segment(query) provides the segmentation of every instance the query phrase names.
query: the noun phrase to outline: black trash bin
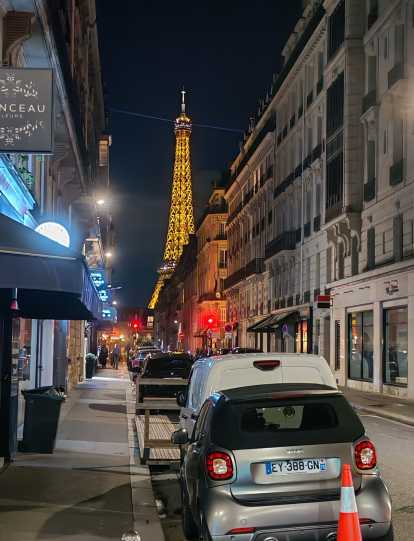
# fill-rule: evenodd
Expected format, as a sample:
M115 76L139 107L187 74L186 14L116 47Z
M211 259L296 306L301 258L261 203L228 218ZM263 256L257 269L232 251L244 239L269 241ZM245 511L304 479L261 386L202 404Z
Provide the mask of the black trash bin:
M87 358L86 361L86 366L85 375L86 379L90 379L94 377L95 375L96 361L95 359Z
M28 452L50 454L54 452L58 427L61 404L67 397L61 394L64 393L64 388L60 386L50 386L27 390L22 390L21 392L25 399L25 418L23 430L23 439L18 444L18 450L22 452Z

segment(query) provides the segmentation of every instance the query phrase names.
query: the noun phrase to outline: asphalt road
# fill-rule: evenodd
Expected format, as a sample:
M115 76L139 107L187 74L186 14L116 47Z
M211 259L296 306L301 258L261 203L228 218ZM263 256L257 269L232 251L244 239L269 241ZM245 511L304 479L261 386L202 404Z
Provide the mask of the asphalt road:
M406 425L369 415L361 414L360 416L368 434L376 447L380 469L392 497L393 519L394 525L395 541L413 541L414 519L414 428Z
M409 426L370 415L362 414L360 416L366 429L367 433L374 443L378 456L380 469L392 497L395 541L413 541L414 518L414 427ZM180 491L177 473L165 471L153 472L152 478L156 499L163 502L162 516L161 521L167 541L178 541L184 539L181 524Z

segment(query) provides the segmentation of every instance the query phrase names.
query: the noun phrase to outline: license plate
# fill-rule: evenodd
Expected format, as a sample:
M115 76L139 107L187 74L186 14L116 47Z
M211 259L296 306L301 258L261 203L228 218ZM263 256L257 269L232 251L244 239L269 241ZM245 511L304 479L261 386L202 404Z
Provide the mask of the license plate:
M308 474L315 473L326 472L327 467L325 458L317 458L315 459L291 460L286 460L268 463L266 463L266 471L267 475L284 475L300 473L304 473Z

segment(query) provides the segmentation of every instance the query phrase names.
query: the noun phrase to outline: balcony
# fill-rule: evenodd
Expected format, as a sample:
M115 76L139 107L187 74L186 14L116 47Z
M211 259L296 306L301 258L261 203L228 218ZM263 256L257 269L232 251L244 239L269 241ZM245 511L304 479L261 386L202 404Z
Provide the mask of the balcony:
M286 190L286 181L284 181L276 187L274 191L274 199L275 199Z
M200 303L208 301L217 301L216 293L214 292L204 292L204 293L200 295L198 302Z
M266 176L266 174L262 174L264 175L261 175L260 180L260 187L261 189L264 185L267 179Z
M296 120L296 116L295 114L291 117L290 122L290 129L292 129L295 125Z
M376 4L372 6L372 8L367 17L367 30L369 30L371 28L378 18L378 3L376 3Z
M369 91L369 93L365 95L362 101L362 113L364 114L372 107L377 105L377 100L376 96L377 92L375 88L374 90Z
M301 105L298 110L298 121L303 115L303 105Z
M284 140L287 136L288 132L288 126L286 125L283 130L283 138Z
M282 140L282 133L279 133L278 137L277 138L277 146L279 146L281 144Z
M390 185L393 186L403 181L404 175L404 160L401 160L401 161L394 165L390 167Z
M289 296L287 300L287 305L288 307L292 307L293 305L293 296Z
M302 164L298 165L295 169L294 174L295 178L299 178L301 176L302 172Z
M375 197L376 185L376 179L374 178L366 183L364 186L364 202L372 201Z
M321 219L321 215L317 215L319 216L314 217L314 232L318 232L320 231Z
M307 102L307 108L309 108L313 101L313 90L310 90L312 91L308 94L306 102Z
M267 180L268 180L272 178L273 178L273 165L270 165L267 170L266 176L267 174Z
M309 220L304 226L304 238L306 238L310 237L311 233L311 223Z
M304 295L303 300L304 304L309 303L310 303L310 291L306 291L305 293L304 291Z
M256 258L249 262L246 266L245 270L246 270L245 274L246 278L254 274L259 274L263 272L264 268L264 259L262 258Z
M342 199L326 207L325 216L325 223L327 223L336 218L342 214L342 209L343 203Z
M224 289L228 289L240 282L244 280L246 276L246 268L242 267L235 272L224 280Z
M276 255L282 251L287 250L295 250L295 232L287 231L278 236L278 237L266 245L265 252L265 259L268 259L273 256Z
M313 149L312 154L312 159L311 157L312 163L314 162L321 157L322 151L322 144L319 144Z
M295 230L295 241L296 243L300 243L301 241L301 228L297 228L299 229Z
M227 262L219 262L218 264L218 268L221 269L226 269L228 264Z
M320 294L320 289L318 288L316 289L314 289L314 302L317 302L317 298Z
M317 94L318 96L323 89L324 79L324 78L325 77L321 76L317 83L317 91L316 89Z
M227 240L227 233L220 233L215 236L214 240Z
M310 154L304 159L303 164L303 170L305 170L311 166L312 160L312 154Z
M288 175L289 176L285 179L286 187L286 188L292 184L294 182L295 178L294 173L292 173Z
M388 89L389 89L400 80L404 78L404 62L398 62L388 73Z

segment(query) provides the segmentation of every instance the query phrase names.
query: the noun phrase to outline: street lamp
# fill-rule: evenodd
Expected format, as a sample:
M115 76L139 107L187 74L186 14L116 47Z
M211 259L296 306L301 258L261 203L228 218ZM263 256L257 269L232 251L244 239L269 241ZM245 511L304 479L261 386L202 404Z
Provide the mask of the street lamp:
M106 254L105 252L105 256L108 258L112 257L113 254L111 252L107 252Z
M97 204L100 205L106 204L104 203L107 201L104 201L106 200L101 198L97 200Z
M113 306L114 305L117 305L117 301L112 301Z

